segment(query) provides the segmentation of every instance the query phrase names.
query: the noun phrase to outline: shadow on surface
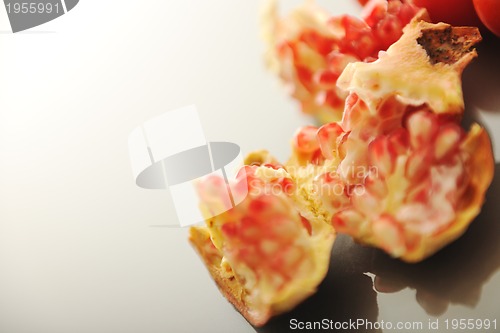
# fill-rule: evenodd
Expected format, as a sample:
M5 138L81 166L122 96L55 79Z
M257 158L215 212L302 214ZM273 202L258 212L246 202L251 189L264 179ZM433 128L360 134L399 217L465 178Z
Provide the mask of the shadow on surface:
M359 318L364 318L372 322L376 321L378 316L378 308L376 298L376 293L373 289L371 278L365 275L371 265L374 254L377 250L357 245L347 235L340 235L335 242L329 271L326 278L320 286L318 292L291 311L272 319L267 325L261 328L256 328L257 332L268 333L290 332L290 320L295 319L302 322L319 321L326 319L336 322L355 321ZM335 330L339 332L361 332L358 330ZM377 330L367 330L363 332L381 332Z
M392 258L381 251L356 244L347 236L341 234L335 242L329 271L318 292L290 312L272 319L265 327L255 329L260 333L277 333L290 331L290 320L295 319L302 322L320 321L325 318L337 322L341 322L363 318L373 322L378 318L378 308L376 294L372 287L371 278L363 274L370 271L375 274L375 288L380 292L396 292L408 287L416 290L416 300L428 314L438 316L445 313L450 303L454 303L474 307L479 303L483 286L500 267L500 208L500 164L495 165L495 177L486 197L486 202L480 214L462 237L423 262L416 264L407 264ZM339 332L351 332L350 329ZM366 332L380 332L374 330Z
M477 47L478 57L465 69L463 77L463 86L466 109L465 117L471 117L471 110L478 108L487 112L500 112L500 61L500 38L494 36L489 34L483 34L484 39Z
M380 291L393 292L408 287L415 289L417 301L429 315L440 315L445 313L450 303L455 303L475 307L480 301L482 287L500 267L500 212L499 208L500 188L500 164L495 165L495 177L486 197L486 202L480 215L473 221L468 230L462 237L430 258L418 264L406 264L393 259L382 253L376 252L374 260L373 273L377 275L375 279L375 287Z

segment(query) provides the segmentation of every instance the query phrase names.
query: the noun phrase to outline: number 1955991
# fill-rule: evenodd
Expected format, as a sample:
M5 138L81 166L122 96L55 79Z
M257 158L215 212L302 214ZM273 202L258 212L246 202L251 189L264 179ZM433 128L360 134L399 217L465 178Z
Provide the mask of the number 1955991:
M20 14L18 13L27 14L33 14L38 13L40 14L45 13L49 14L53 12L59 13L60 9L59 3L51 4L53 3L34 3L24 2L22 3L15 3L11 4L11 3L6 4L7 11L10 15L10 13Z
M446 330L471 330L475 331L484 330L488 330L492 329L496 331L497 329L497 319L492 320L488 319L444 319Z

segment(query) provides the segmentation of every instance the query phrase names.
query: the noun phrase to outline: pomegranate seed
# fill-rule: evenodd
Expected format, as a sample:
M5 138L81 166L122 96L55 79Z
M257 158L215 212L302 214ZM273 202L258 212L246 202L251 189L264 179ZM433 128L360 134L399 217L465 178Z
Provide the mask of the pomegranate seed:
M310 153L314 152L319 148L319 144L316 135L318 131L318 128L314 126L304 126L306 127L299 128L295 134L293 142L297 150L302 153Z

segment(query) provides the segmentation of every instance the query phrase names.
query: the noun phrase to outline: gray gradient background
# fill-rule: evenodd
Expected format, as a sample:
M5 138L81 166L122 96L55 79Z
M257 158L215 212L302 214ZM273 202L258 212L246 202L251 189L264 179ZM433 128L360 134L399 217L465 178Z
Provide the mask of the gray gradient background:
M129 166L127 139L131 130L148 119L174 108L195 103L198 107L208 140L236 142L245 151L266 147L283 160L289 153L288 142L296 127L309 121L300 115L275 78L265 71L261 58L263 46L259 38L257 1L152 1L84 1L63 17L26 32L11 35L6 13L0 10L0 185L0 333L150 333L185 332L255 332L222 297L187 241L187 229L156 228L150 226L175 222L176 217L167 192L144 190L135 186ZM380 319L401 320L407 315L427 321L428 316L415 301L414 291L407 289L396 295L379 295ZM459 317L476 317L477 312L494 317L497 313L498 297L485 290L496 290L500 279L497 273L484 287L481 301L476 309L452 305L450 309ZM332 12L357 11L354 1L329 1ZM500 129L500 118L487 113L490 129Z

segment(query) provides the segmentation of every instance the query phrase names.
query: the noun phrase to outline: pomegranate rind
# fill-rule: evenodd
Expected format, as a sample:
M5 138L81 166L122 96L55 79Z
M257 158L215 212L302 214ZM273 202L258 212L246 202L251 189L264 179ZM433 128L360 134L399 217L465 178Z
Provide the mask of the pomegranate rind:
M472 46L481 39L477 28L455 28L443 23L433 24L415 19L404 30L403 37L372 63L354 63L347 65L337 84L365 104L359 104L354 122L352 112L344 113L342 125L352 131L346 142L349 147L361 147L359 143L365 142L366 147L359 158L347 160L347 164L356 163L370 167L369 153L377 158L371 161L378 165L386 185L375 188L381 197L368 196L352 197L353 204L344 211L334 210L332 222L338 231L348 233L359 242L381 248L392 256L408 262L418 262L433 254L462 235L481 210L485 195L493 177L494 163L490 140L485 130L475 123L462 140L457 126L464 110L464 105L461 84L461 74L464 69L477 54ZM466 182L465 186L455 184L456 191L451 191L454 200L442 202L447 204L446 217L437 217L435 226L425 217L413 213L409 222L409 213L401 214L401 206L412 195L419 201L418 195L432 195L432 188L441 186L440 179L425 178L427 183L411 183L424 181L417 174L412 181L404 172L412 172L412 167L408 167L410 158L423 165L428 165L428 170L445 170L451 165L456 165L456 182ZM405 131L416 132L415 136L407 143L409 152L384 151L383 139L398 129L385 130L377 134L377 128L372 129L370 136L360 140L356 132L356 123L363 124L363 118L380 117L383 103L394 97L402 105L407 105L407 109L398 116ZM453 141L445 143L461 142L448 161L440 156L435 162L424 160L427 149L437 149L437 142L427 141L444 129L451 129ZM436 116L412 118L428 121L432 129L416 122L404 123L404 119L411 119L416 110L431 112ZM440 214L439 206L433 200L423 201L430 205L427 210ZM419 145L418 140L425 140L428 148L414 146ZM347 182L359 181L357 185L367 185L358 179L343 179ZM396 204L387 204L388 198L399 198ZM398 171L398 175L385 179L385 175ZM420 129L425 136L418 139ZM347 149L347 156L355 154ZM413 191L420 186L421 193ZM357 146L349 143L358 142Z
M461 115L464 110L464 106L461 76L464 68L477 56L477 51L471 47L481 39L477 28L454 28L444 23L433 24L420 19L426 14L422 12L403 29L403 36L385 52L381 52L378 60L372 63L363 63L359 62L349 64L338 79L337 84L340 88L356 94L364 101L371 106L383 99L390 94L395 94L399 100L405 104L416 106L426 104L436 113L456 114ZM451 40L458 39L456 46L445 42L429 43L434 53L419 44L427 34L432 40L447 37ZM442 52L447 52L454 62L442 62L434 56L441 47ZM461 50L457 50L457 45L463 46ZM455 53L449 50L455 48Z

